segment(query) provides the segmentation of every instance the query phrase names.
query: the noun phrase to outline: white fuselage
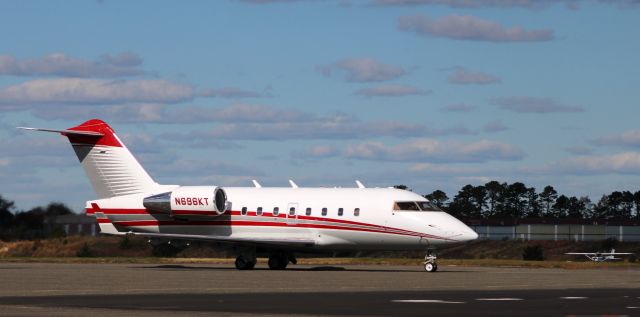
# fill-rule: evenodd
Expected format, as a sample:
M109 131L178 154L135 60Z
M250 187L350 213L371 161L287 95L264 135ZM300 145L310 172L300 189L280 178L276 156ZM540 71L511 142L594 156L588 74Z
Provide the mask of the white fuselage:
M121 232L198 235L205 236L221 236L246 239L313 240L314 244L311 248L331 250L421 250L433 245L466 241L476 239L478 234L457 219L442 211L422 211L396 210L395 202L427 202L425 198L410 191L388 188L282 188L224 187L227 197L227 210L221 215L214 217L194 217L183 219L147 210L142 204L144 197L173 190L179 186L165 186L157 191L149 193L121 196L87 202L87 214L94 214L97 206Z

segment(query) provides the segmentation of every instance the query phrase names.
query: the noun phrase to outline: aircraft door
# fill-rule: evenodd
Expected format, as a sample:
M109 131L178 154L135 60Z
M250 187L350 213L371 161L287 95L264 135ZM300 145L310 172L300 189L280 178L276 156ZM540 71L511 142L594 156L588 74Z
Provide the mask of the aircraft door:
M287 206L286 214L287 224L290 225L294 225L297 223L298 217L299 212L298 203L289 203Z

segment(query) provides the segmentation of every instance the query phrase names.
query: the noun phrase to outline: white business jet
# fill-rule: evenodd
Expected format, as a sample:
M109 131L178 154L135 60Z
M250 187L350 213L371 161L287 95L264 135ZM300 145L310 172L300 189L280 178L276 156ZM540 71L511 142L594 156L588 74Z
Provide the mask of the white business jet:
M291 187L281 188L267 188L254 181L254 187L186 186L158 184L152 179L110 127L101 120L93 119L72 128L62 130L31 128L22 129L61 133L68 138L98 197L86 202L86 214L96 218L102 234L141 236L164 241L207 241L233 245L238 255L235 262L236 268L242 270L253 269L257 261L257 253L268 255L269 269L284 270L289 263L296 263L295 253L349 250L428 250L424 265L425 271L437 272L436 255L430 251L437 245L463 242L476 239L478 235L462 222L439 209L423 197L410 191L391 188L367 188L359 181L356 188L303 188L290 181Z

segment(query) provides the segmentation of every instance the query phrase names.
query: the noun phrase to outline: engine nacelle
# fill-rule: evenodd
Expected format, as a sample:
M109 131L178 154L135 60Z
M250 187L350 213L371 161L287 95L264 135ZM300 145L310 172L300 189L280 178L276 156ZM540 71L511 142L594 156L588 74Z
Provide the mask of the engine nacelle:
M146 209L158 212L169 214L173 217L181 217L186 218L202 216L207 216L211 217L222 215L226 210L227 196L222 188L214 186L182 186L172 191L147 197L143 199L143 204Z

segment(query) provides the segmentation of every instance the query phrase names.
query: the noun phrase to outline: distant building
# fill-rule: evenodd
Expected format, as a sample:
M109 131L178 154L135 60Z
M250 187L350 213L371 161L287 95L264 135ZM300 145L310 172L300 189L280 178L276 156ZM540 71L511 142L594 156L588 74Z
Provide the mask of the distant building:
M64 215L52 217L49 223L56 227L61 227L67 235L87 235L96 236L99 232L99 228L95 218L84 215L74 214L69 215Z

